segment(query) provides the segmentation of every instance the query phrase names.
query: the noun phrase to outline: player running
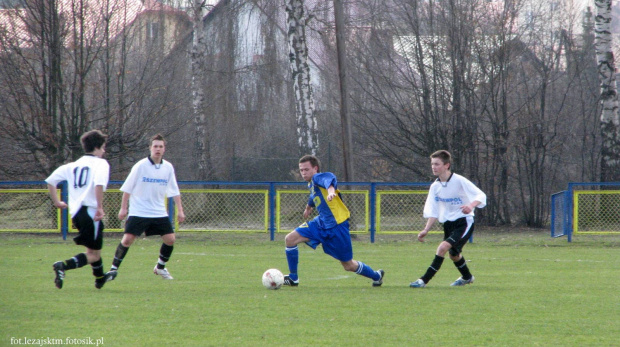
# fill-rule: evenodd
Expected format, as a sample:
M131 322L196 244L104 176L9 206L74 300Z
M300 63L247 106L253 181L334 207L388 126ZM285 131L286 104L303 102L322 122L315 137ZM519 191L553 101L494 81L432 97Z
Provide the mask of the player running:
M175 234L169 219L165 203L166 196L173 198L177 211L178 221L182 223L185 219L182 203L173 165L162 158L165 152L165 140L162 135L158 134L151 138L149 147L150 155L136 163L120 189L123 193L121 205L118 215L119 220L123 220L127 217L123 238L117 247L110 271L106 275L106 279L110 281L116 279L118 269L127 253L129 248L137 238L144 232L146 236L159 235L163 238L158 260L153 270L154 274L161 276L163 279L172 280L173 278L165 267L171 256L175 239Z
M103 203L103 193L106 189L109 178L109 163L102 158L105 153L105 147L107 136L98 130L92 130L82 135L80 139L85 155L74 162L60 166L45 180L53 203L57 208L64 209L68 207L74 225L78 230L78 235L73 239L75 243L86 247L86 252L78 254L64 262L60 261L53 263L53 269L56 275L55 284L58 289L62 289L66 271L82 267L90 263L95 277L95 288L101 289L105 283L101 254L104 226L102 220L104 216ZM69 200L69 204L59 200L57 192L57 185L63 181L67 181Z
M349 230L349 222L350 212L342 201L340 193L337 189L337 180L335 175L329 172L321 173L319 160L315 156L305 155L299 161L299 168L302 178L306 181L311 192L303 216L307 219L315 207L320 214L310 221L301 225L285 237L286 253L290 274L284 277L284 285L293 286L298 286L299 282L297 270L299 257L298 244L304 242L314 249L321 243L324 252L339 260L345 270L353 272L373 280L372 285L376 287L383 285L384 270L374 271L371 267L359 261L353 260L352 245Z
M457 279L451 286L460 286L473 283L474 277L470 272L464 258L461 253L463 247L474 232L474 211L476 207L481 208L486 205L486 194L463 176L451 172L451 154L444 150L438 150L431 155L431 165L433 174L438 177L430 187L423 213L424 218L428 218L425 228L418 235L418 240L424 243L424 238L436 221L443 223L444 231L444 239L437 248L435 257L425 274L421 278L410 284L411 288L423 288L429 282L440 268L445 258L445 254L449 252L450 259L452 260L462 276Z

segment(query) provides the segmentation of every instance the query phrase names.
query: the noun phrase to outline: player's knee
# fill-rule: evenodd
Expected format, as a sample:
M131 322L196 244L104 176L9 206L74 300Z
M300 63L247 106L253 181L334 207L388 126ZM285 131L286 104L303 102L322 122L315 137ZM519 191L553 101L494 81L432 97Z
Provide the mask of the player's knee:
M345 270L351 272L355 272L357 271L359 266L358 263L357 263L353 261L348 261L350 262L342 262L342 265Z
M125 247L130 247L133 243L134 242L136 237L134 235L130 234L124 234L123 239L122 237L121 244Z
M86 253L87 261L89 264L97 261L101 259L101 251L99 250L87 249Z
M176 239L175 234L167 234L163 236L162 237L163 241L166 245L171 246L174 244Z
M438 246L437 251L437 255L444 257L447 252L452 248L452 245L449 243L445 241L444 241Z
M297 241L297 237L298 233L294 231L291 232L285 236L285 243L287 247L291 247L295 246L298 242Z

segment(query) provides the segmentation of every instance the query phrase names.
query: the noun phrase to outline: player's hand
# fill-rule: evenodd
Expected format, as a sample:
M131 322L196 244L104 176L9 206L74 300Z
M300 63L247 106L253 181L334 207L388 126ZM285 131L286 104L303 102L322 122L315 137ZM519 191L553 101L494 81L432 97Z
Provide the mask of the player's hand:
M333 193L328 193L327 198L328 201L332 201L335 196L336 198L336 194L335 192Z
M126 208L121 208L119 211L118 215L118 219L120 220L124 220L127 216L128 212Z
M65 202L61 201L57 201L59 202L54 203L55 207L59 208L60 209L66 209L68 206Z
M179 211L177 214L177 218L179 223L183 223L185 220L185 215L183 211Z
M418 237L417 237L419 242L425 242L424 238L425 238L428 233L428 231L426 230L421 231L418 235Z
M460 208L464 214L468 214L472 212L474 208L469 205L463 205L461 206L460 207Z
M303 213L304 218L307 219L309 218L311 213L312 213L312 208L308 206L307 206Z
M101 221L105 215L103 208L98 208L93 218L94 221Z

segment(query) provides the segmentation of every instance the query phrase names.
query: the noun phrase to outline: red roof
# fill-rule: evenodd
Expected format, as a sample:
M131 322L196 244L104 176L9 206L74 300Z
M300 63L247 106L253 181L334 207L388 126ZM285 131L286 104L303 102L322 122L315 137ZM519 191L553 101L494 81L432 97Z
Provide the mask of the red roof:
M89 0L85 1L67 0L57 0L57 4L62 26L61 30L65 33L65 46L72 46L74 38L73 31L77 28L76 32L82 32L84 42L92 42L102 39L106 29L106 17L109 22L108 27L109 37L113 39L122 33L124 29L133 23L140 14L148 12L184 13L154 0ZM33 46L33 41L29 32L36 32L38 27L31 13L24 9L0 9L0 48L13 47L27 48ZM33 29L29 31L29 22Z

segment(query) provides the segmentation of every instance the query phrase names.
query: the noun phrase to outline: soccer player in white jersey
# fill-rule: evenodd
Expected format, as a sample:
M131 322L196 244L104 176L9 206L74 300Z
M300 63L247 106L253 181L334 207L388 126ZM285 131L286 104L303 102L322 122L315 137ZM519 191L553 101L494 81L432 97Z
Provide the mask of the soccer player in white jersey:
M123 220L127 217L123 238L117 247L110 271L106 273L107 282L113 280L117 277L117 271L133 242L144 232L146 236L155 235L161 235L162 241L159 257L153 271L155 275L160 275L164 279L172 280L173 278L165 267L172 254L175 237L165 204L166 197L172 197L177 209L177 217L180 223L185 220L185 216L173 165L162 158L165 152L165 139L160 133L150 138L150 156L139 161L132 167L131 171L120 189L123 193L121 205L118 215L119 220Z
M481 208L486 205L486 194L465 177L451 172L451 154L443 149L435 152L430 156L432 171L437 178L430 188L422 215L428 219L425 227L418 235L418 241L423 242L430 229L436 221L443 223L444 231L444 240L438 246L434 260L423 276L409 285L414 288L423 288L429 282L440 268L447 252L462 276L457 279L451 286L461 286L473 283L474 277L470 272L462 253L462 248L474 232L474 211L476 207Z
M57 288L62 289L65 276L65 271L82 267L90 263L95 277L95 288L100 289L105 283L101 253L104 226L102 220L104 216L103 203L103 193L106 189L109 178L109 163L102 158L105 153L105 147L107 136L98 130L92 130L82 135L80 139L85 155L74 162L60 166L45 180L53 203L57 208L64 209L68 208L74 225L78 230L78 235L73 239L75 243L86 247L86 252L78 254L64 262L60 261L53 263L53 269L56 275L55 284ZM57 185L63 181L67 181L69 200L69 204L59 200L57 192Z

